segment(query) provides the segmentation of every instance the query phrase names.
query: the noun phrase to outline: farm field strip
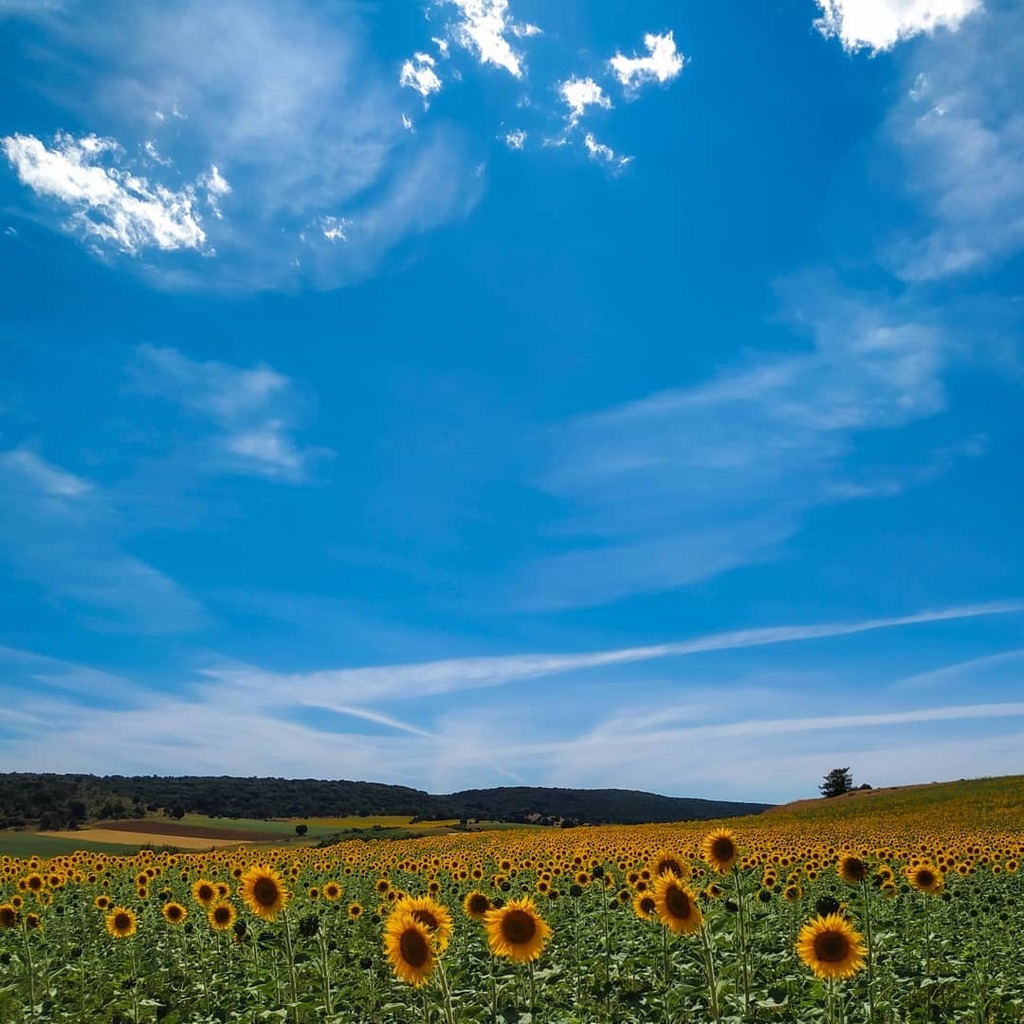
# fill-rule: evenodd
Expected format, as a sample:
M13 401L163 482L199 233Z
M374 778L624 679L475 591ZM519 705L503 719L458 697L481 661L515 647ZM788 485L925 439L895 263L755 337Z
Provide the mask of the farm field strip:
M55 858L0 858L0 1020L198 1023L276 1019L291 1024L514 1022L645 1024L652 1021L781 1024L1023 1024L1024 1002L1019 937L1024 931L1024 779L1001 779L877 795L869 801L818 801L810 808L724 822L463 833L372 843L354 841L323 848L291 845L173 854L144 851L127 859L86 852Z

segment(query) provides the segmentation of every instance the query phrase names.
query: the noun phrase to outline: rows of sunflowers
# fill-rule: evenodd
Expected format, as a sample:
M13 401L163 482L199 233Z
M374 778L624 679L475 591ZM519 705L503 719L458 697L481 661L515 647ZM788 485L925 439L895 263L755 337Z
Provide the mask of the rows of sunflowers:
M225 850L201 854L141 852L131 858L81 852L51 859L0 859L0 1021L212 1022L216 1021L345 1022L809 1022L883 1024L941 1021L1001 1024L1024 1021L1024 833L1010 823L972 831L947 813L929 822L867 817L833 824L768 816L712 826L696 823L458 834L395 842L350 842L324 848Z

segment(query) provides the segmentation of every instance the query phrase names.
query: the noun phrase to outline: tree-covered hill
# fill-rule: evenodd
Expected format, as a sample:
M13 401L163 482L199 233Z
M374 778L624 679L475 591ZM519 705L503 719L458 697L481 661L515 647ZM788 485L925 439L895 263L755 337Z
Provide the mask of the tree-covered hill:
M363 781L183 776L179 777L11 773L0 774L0 827L36 825L45 829L73 827L88 821L140 817L148 812L195 813L221 817L278 818L403 815L423 819L470 818L506 821L542 821L549 824L658 822L730 816L762 812L769 805L667 797L627 790L583 790L522 787L471 790L447 795L435 795L405 787Z

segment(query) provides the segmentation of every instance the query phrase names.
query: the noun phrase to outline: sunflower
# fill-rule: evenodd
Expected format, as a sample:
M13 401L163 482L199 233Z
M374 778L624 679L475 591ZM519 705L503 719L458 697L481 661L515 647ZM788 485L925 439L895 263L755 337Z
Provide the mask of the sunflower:
M99 894L94 901L94 908L101 910L106 910L110 905L110 899L107 895Z
M837 866L837 872L842 880L849 884L857 884L865 881L868 875L868 866L861 858L851 854L847 854L840 859Z
M696 894L685 886L677 877L670 873L659 877L655 883L653 895L657 916L663 924L676 934L693 934L699 930L703 922L703 915L696 901Z
M132 910L122 907L114 907L105 919L106 930L113 938L125 938L134 935L137 930L137 919L135 914Z
M798 954L816 977L823 979L841 979L851 977L865 965L866 948L862 937L847 919L838 914L831 914L827 916L816 916L801 929L796 945Z
M528 896L510 901L499 909L492 909L485 914L484 921L491 953L519 962L533 961L540 956L552 935L551 929L538 913L532 899Z
M738 860L738 851L735 834L731 830L721 829L708 834L703 841L701 849L704 861L720 874L726 874Z
M364 909L362 905L357 901L349 904L347 911L349 917L353 919L357 919L363 915Z
M384 945L385 953L397 977L418 988L428 980L437 962L437 955L428 929L410 913L398 913L389 917L384 934Z
M241 877L241 895L245 903L254 914L268 921L273 921L278 913L283 910L289 898L289 894L283 886L280 876L272 868L259 864L247 870Z
M667 873L672 873L682 882L690 881L691 873L690 868L683 858L671 851L660 848L651 860L649 867L652 876L656 878Z
M208 922L214 931L226 931L234 925L237 915L235 908L229 902L219 902L209 907L207 911Z
M10 903L0 904L0 929L8 929L16 927L19 923L20 917L18 910Z
M326 900L332 902L337 900L342 895L342 887L335 881L328 881L323 888L323 895Z
M467 917L477 921L482 921L488 911L492 910L492 905L489 897L485 894L477 890L469 892L463 901L463 910Z
M177 925L183 923L187 915L187 911L185 907L174 901L164 904L161 910L163 916L167 922L173 925Z
M657 919L657 905L653 896L647 893L636 893L632 900L633 911L637 917L643 920L653 920Z
M192 893L195 900L205 907L208 907L213 904L217 896L217 890L213 882L204 879L200 879L193 884Z
M444 952L450 941L453 930L453 921L448 909L430 897L415 897L405 896L394 904L392 914L410 913L417 921L426 927L440 954Z
M907 874L910 885L922 893L933 895L940 893L944 886L944 878L941 872L929 864L920 864L915 866L908 867Z

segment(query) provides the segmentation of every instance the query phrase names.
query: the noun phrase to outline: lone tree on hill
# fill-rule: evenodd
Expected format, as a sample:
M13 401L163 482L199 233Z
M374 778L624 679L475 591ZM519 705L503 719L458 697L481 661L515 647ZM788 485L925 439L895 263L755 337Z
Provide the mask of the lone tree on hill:
M823 797L829 798L845 794L853 790L853 779L849 767L833 768L824 778L823 783L818 787Z

